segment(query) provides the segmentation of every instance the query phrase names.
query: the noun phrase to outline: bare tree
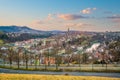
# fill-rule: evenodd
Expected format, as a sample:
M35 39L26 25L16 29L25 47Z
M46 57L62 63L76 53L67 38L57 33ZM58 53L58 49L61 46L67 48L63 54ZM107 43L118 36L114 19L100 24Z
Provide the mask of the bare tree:
M29 56L28 52L25 48L24 51L25 61L26 69L28 69L28 66Z
M21 47L18 47L15 52L16 59L15 60L17 64L19 70L20 66L20 62L22 49Z
M8 58L10 66L11 67L12 67L12 63L14 54L14 51L12 47L11 46L8 50Z

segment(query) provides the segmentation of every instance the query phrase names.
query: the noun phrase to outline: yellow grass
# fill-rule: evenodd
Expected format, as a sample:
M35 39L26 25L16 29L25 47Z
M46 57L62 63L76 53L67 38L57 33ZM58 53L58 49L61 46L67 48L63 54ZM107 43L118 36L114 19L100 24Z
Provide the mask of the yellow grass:
M61 75L42 75L28 74L0 74L0 80L120 80L120 78L116 78L102 77L86 76L73 76L67 75L69 76Z

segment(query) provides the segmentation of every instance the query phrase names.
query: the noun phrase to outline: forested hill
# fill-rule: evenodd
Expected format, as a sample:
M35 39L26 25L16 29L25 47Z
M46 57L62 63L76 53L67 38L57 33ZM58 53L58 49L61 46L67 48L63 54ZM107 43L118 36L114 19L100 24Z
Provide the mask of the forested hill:
M26 40L30 39L41 38L46 38L52 36L52 34L47 34L41 35L43 34L38 34L24 33L8 33L0 32L0 40L3 40L5 42L13 42Z

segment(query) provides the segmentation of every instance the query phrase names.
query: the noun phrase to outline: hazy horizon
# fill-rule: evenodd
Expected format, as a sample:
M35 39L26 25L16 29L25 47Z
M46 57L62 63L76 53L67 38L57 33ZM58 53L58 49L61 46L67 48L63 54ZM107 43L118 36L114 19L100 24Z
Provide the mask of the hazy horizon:
M69 28L69 30L71 31L75 31L88 32L120 32L120 30L112 31L106 31L108 30L104 31L96 31L92 30L94 31L90 30L76 30L72 29L68 27L67 30L66 28L66 30L56 30L58 29L52 30L41 30L39 29L39 31L68 31L68 29ZM7 26L3 25L2 27L8 27L12 26L23 27L27 27L31 29L38 30L38 29L35 29L28 26L23 26L11 25L5 25ZM0 26L1 28L1 24Z

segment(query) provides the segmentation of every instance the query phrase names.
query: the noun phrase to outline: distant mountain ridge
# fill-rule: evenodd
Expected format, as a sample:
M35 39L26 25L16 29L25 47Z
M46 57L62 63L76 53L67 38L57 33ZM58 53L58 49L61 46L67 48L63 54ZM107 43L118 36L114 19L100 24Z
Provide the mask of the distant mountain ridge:
M55 30L49 31L45 31L32 29L26 26L0 26L0 31L7 33L26 33L37 34L46 35L50 34L54 35L61 34L65 34L67 32L65 31Z
M42 32L44 31L36 30L32 29L26 26L21 26L23 27L19 26L0 26L0 31L6 32L10 33L8 32L12 32L25 33L37 33Z

